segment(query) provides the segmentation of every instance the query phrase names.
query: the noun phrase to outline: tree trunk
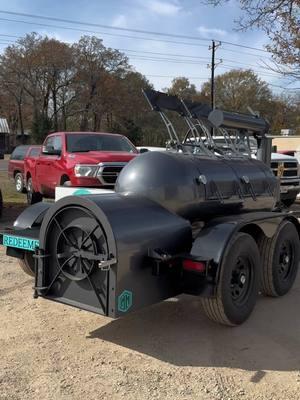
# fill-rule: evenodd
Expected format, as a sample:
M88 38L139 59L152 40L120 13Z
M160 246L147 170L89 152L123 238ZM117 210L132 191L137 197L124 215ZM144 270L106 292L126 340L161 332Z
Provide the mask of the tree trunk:
M86 103L85 108L83 112L83 117L80 124L80 130L82 131L86 131L88 128L88 116L90 108L92 104L92 100L95 94L96 90L96 84L92 83L88 102Z
M23 144L25 143L24 126L23 122L22 107L21 102L18 102L18 106L17 104L18 110L18 116L20 129L21 137L21 143Z
M52 90L53 104L53 109L54 125L54 129L57 133L58 129L58 124L57 107L57 103L56 90L54 89Z

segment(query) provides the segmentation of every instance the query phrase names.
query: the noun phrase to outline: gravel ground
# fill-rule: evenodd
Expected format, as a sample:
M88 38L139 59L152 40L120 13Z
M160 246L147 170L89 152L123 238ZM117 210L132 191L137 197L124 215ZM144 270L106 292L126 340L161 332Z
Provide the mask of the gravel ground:
M113 320L73 308L41 299L32 299L32 279L23 273L14 259L6 257L2 247L0 253L0 399L30 399L34 400L81 399L165 399L253 400L300 399L300 321L299 316L300 294L300 274L293 290L282 299L260 298L252 317L239 328L228 328L217 325L207 320L202 311L198 299L187 296L171 299L118 320ZM12 216L5 212L6 222Z

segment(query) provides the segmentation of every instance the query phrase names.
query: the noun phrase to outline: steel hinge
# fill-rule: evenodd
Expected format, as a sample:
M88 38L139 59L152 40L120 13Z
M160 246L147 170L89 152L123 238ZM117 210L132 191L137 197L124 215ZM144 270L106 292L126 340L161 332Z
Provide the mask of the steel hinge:
M98 264L98 268L103 271L109 271L112 265L116 264L117 263L117 259L115 258L111 258L111 259L100 261Z

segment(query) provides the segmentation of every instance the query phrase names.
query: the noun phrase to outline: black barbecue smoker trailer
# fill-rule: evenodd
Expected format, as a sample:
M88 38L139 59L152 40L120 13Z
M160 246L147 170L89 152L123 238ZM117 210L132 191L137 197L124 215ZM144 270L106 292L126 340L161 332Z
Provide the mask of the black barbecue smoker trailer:
M297 212L283 210L278 207L279 193L279 182L265 162L252 158L249 148L249 133L257 139L262 158L267 162L269 147L265 145L268 125L264 119L256 116L211 110L206 105L190 102L152 90L143 92L152 109L160 115L170 135L169 150L164 152L147 152L130 161L123 169L118 178L114 193L99 195L71 196L61 199L54 204L38 203L26 209L17 219L12 228L2 232L0 241L7 249L7 255L20 259L21 266L35 277L34 296L52 300L111 317L116 318L146 306L183 293L199 296L208 317L217 322L232 326L244 323L254 308L259 292L269 296L282 296L290 290L295 280L299 262L299 239L300 229ZM175 112L188 125L188 133L181 140L168 116ZM220 144L214 140L221 135L225 138Z

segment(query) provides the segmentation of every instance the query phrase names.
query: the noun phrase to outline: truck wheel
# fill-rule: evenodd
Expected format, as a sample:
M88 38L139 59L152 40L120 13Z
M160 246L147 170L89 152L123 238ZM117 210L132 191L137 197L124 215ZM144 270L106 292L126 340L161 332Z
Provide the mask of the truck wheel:
M62 186L65 187L71 187L72 186L71 181L67 180L68 181L63 182Z
M230 326L235 326L241 324L249 317L255 306L259 289L259 277L260 257L258 248L255 241L250 235L243 233L239 233L231 240L221 265L216 297L210 298L202 298L202 305L207 316L212 320L219 323Z
M294 204L296 200L296 195L295 197L287 199L281 200L282 204L286 207L288 208Z
M3 207L3 199L1 189L0 191L0 219L2 217Z
M35 276L35 261L32 254L30 254L26 252L24 255L24 259L20 260L19 259L19 264L22 269L26 274L31 276Z
M43 198L41 194L39 192L35 192L33 188L32 179L30 176L27 181L27 203L30 205L40 202Z
M15 187L17 192L20 193L24 193L26 192L24 183L22 174L20 173L16 173L14 180L15 180Z
M261 289L264 294L268 296L277 297L284 295L291 289L295 280L297 274L300 255L299 245L300 245L298 232L293 224L288 221L284 221L279 227L274 237L270 238L264 237L260 240L259 244L262 260L262 276Z

